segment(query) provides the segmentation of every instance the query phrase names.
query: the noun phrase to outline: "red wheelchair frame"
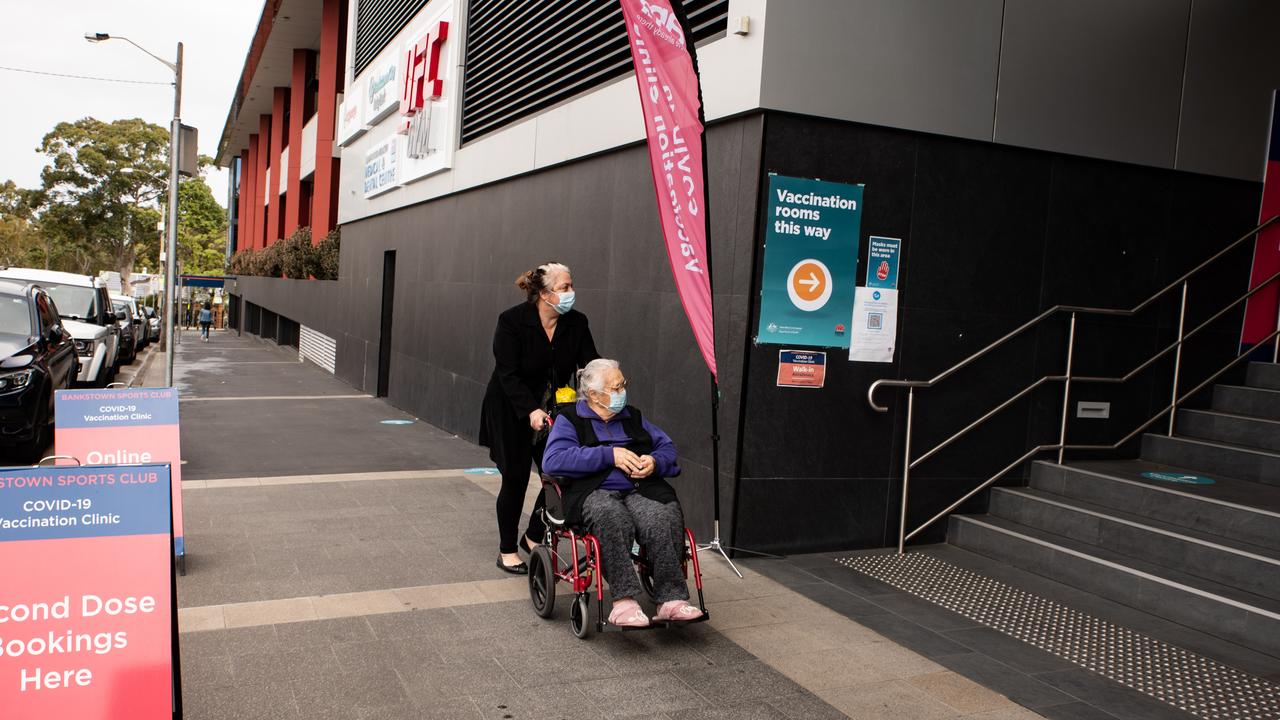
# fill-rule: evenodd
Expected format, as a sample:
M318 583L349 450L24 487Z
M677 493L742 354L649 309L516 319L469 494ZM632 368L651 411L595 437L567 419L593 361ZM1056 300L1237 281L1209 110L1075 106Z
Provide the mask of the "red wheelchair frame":
M653 621L644 629L611 625L604 616L604 582L599 541L594 535L580 528L569 526L565 520L561 488L555 477L543 474L541 478L546 505L543 513L547 529L543 543L534 548L528 563L530 596L535 613L544 618L550 618L554 611L557 582L565 582L575 595L570 608L570 627L575 637L584 638L590 634L590 602L593 584L596 603L595 632L649 629L704 621L709 618L704 601L701 575L693 533L686 527L684 531L686 544L682 569L687 580L691 563L701 617L691 621ZM643 550L631 555L643 588L652 600L654 581ZM561 539L568 541L568 553L560 552Z

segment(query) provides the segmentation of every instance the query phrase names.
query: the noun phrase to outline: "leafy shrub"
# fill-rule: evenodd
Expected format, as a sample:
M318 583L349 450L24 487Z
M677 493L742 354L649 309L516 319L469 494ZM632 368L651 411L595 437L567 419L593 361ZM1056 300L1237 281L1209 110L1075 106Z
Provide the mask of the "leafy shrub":
M310 228L302 227L295 231L291 236L272 245L276 250L283 273L287 278L296 279L307 279L313 275L315 255L312 245Z
M338 280L340 232L336 229L327 234L318 244L313 245L311 228L303 227L294 232L290 237L274 243L262 249L237 251L227 264L227 272L235 275L301 279L312 278L326 280Z
M329 280L337 280L339 270L340 232L337 228L327 234L314 248L315 262L313 266L313 274L316 279Z

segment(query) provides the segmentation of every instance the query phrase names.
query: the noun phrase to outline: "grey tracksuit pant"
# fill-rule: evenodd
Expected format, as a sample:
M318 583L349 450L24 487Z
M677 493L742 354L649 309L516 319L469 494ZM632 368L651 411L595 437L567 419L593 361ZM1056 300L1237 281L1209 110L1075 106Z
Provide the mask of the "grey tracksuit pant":
M599 539L604 578L608 582L611 598L638 597L643 591L631 559L632 540L637 540L645 549L653 574L655 603L689 599L688 588L683 575L682 564L685 542L682 513L678 502L662 503L646 498L635 492L628 493L598 489L584 498L583 515L591 532Z

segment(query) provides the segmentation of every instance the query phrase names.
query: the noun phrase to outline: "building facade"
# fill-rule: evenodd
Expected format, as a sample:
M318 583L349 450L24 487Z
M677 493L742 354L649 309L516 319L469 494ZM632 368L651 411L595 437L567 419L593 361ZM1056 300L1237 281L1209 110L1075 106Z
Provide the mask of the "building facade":
M882 415L866 404L867 387L878 378L928 378L1053 304L1130 307L1256 224L1273 91L1280 77L1264 31L1280 22L1280 7L1263 0L1152 0L1055 3L1027 0L686 0L698 51L706 113L714 295L721 388L721 502L726 533L742 547L785 552L892 544L896 535L903 452L903 397ZM674 437L685 473L677 484L694 531L708 533L711 513L710 387L671 278L659 227L638 96L620 10L613 0L549 3L490 0L267 0L224 133L218 162L233 169L235 247L260 248L307 225L316 240L336 226L343 237L338 281L306 281L242 277L232 287L239 327L300 348L343 380L469 440L477 438L496 314L520 300L515 275L551 258L569 264L601 352L624 363L632 402ZM864 185L860 268L872 235L902 238L898 335L893 363L848 362L846 350L830 349L821 390L778 387L779 345L757 337L769 174ZM928 517L1037 441L1057 434L1061 392L1032 396L913 475L912 516ZM918 402L914 441L926 447L956 431L996 399L1063 364L1065 327L1028 334ZM1169 340L1175 318L1162 308L1124 323L1081 322L1081 373L1121 374ZM1084 390L1078 399L1112 402L1111 418L1072 425L1073 439L1118 440L1158 407L1167 367L1123 386ZM1247 283L1249 258L1243 252L1210 272L1193 313L1206 318ZM1186 372L1206 371L1235 350L1240 317L1229 313L1186 352Z

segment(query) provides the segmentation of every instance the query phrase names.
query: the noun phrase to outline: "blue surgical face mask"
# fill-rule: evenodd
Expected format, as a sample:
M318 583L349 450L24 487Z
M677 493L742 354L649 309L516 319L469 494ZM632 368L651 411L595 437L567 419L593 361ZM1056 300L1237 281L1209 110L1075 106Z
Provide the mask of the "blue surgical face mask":
M557 294L559 295L559 302L551 306L556 310L558 314L564 314L568 312L572 309L575 299L575 293L572 289Z
M627 395L626 389L616 393L609 393L610 399L607 408L615 414L620 412L626 407Z

